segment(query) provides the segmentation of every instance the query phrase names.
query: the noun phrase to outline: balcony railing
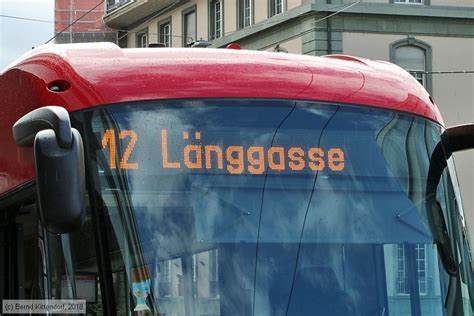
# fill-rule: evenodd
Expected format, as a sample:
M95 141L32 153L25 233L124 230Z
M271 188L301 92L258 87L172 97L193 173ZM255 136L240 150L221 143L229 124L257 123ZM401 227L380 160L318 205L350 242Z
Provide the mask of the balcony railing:
M127 3L131 2L133 0L108 0L107 3L107 9L106 7L107 13L109 13L113 11Z
M133 24L141 21L145 18L150 15L151 12L158 14L164 9L169 9L176 6L179 6L183 3L190 0L183 1L169 0L107 0L107 12L104 16L104 21L109 28L116 29L126 28Z

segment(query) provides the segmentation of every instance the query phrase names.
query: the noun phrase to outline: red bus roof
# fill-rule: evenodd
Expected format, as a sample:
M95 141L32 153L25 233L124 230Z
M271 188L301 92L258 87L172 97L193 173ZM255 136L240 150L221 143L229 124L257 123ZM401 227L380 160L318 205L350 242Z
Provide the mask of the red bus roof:
M408 112L420 115L443 124L440 114L429 95L415 79L401 68L386 62L369 60L343 55L333 55L321 57L244 50L188 48L180 49L151 48L147 49L121 49L112 43L88 43L82 44L45 45L33 50L22 57L0 75L0 94L2 98L0 121L0 174L0 195L34 177L31 149L17 148L13 141L11 129L16 120L33 109L47 105L57 105L65 107L70 112L97 105L129 101L164 99L198 98L274 98L312 100L364 105ZM60 81L70 86L65 92L55 92L48 90L48 84Z

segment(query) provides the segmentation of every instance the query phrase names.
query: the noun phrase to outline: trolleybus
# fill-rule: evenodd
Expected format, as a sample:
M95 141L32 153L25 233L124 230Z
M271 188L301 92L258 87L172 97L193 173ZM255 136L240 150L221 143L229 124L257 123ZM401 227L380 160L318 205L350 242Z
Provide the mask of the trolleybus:
M319 57L228 49L121 49L113 44L44 45L23 56L0 75L0 296L4 299L85 299L89 315L266 315L366 315L371 316L430 315L472 315L473 289L469 239L451 153L474 147L474 129L469 125L446 128L433 99L412 76L394 64L341 55Z

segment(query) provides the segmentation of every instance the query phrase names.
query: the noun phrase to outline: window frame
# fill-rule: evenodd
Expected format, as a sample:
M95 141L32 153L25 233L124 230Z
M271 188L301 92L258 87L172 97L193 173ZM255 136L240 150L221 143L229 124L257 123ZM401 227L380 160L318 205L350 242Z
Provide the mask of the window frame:
M182 11L182 45L183 47L187 47L190 43L197 41L197 5L193 5L193 6L187 8L183 10ZM187 31L187 17L194 12L195 17L194 26L194 37L188 36ZM192 37L192 41L188 42L187 39Z
M219 275L219 263L218 250L216 247L215 249L211 249L209 252L209 286L210 296L214 297L218 297L219 295L218 289Z
M267 4L268 8L268 17L270 17L283 13L287 11L287 0L268 0ZM276 9L277 1L281 1L281 12L276 12Z
M425 56L425 66L423 71L425 72L424 77L424 86L427 91L432 95L433 94L432 83L432 76L430 73L432 70L432 57L433 55L431 46L427 43L423 41L418 40L412 35L408 35L407 38L402 39L394 42L390 44L389 54L390 62L395 63L396 57L396 49L405 46L414 46L420 49L424 50ZM411 70L414 71L421 71L419 70Z
M255 9L254 0L237 0L236 2L237 8L236 13L237 11L237 29L239 30L247 28L253 25L254 25L254 18L255 16L254 11ZM246 9L245 8L245 2L248 1L250 7L249 10L250 15L249 18L249 23L247 26L245 22L247 20L245 14Z
M141 30L136 32L136 47L139 48L144 48L148 47L149 43L149 31L147 26L146 28L142 29ZM146 44L145 46L141 45L143 44L142 40L144 36L146 39Z
M406 250L404 244L398 244L395 249L396 253L396 260L394 260L396 263L396 274L395 291L398 296L406 296L410 295L410 285L406 282L407 278L408 280ZM416 244L414 249L415 251L415 261L417 272L419 294L423 296L427 296L429 292L429 280L427 272L428 272L428 250L426 244ZM424 259L419 258L419 246L423 246ZM418 262L423 260L423 270L419 269ZM420 272L423 271L424 273L424 277L420 279ZM424 283L424 289L422 292L421 284Z
M209 40L214 40L223 37L225 33L224 30L224 1L222 0L209 0L208 12L209 18L208 20L209 24L208 33L209 31ZM216 3L220 3L220 15L219 13L220 21L220 31L219 35L215 34L217 33L216 28L216 14L215 7Z
M415 247L415 256L416 266L418 277L418 283L419 291L420 295L427 295L428 293L428 254L427 245L425 244L417 244ZM420 277L420 272L424 272L424 278ZM421 258L420 255L421 252L424 253L424 258ZM421 269L420 268L419 262L423 262ZM424 283L424 290L422 290L421 284Z
M164 44L165 44L165 47L172 47L172 21L171 17L169 17L165 19L158 22L158 28L157 26L158 34L158 42ZM162 35L164 40L166 35L166 34L162 33L162 28L168 26L169 28L169 34L167 34L168 38L168 45L166 45L166 42L167 41L162 41Z
M407 69L405 70L410 73L422 86L426 88L426 75L425 70ZM418 76L422 75L421 76L421 77Z

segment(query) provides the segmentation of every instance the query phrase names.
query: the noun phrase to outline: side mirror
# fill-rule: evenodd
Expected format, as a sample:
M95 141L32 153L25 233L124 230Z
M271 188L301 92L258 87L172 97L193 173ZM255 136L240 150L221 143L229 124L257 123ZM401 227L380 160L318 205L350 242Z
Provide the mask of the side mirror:
M448 128L446 131L448 138L449 145L451 152L456 152L460 151L474 148L474 123L470 124L460 125Z
M454 260L453 251L450 244L445 221L444 221L440 206L435 197L438 184L444 170L447 165L447 161L452 155L455 152L474 148L474 124L468 124L451 127L447 129L441 136L441 141L434 149L430 160L430 164L428 174L428 180L426 192L426 199L428 214L427 214L429 223L436 236L435 238L442 261L443 266L449 274L453 276L457 275L457 265Z
M34 146L39 210L42 223L47 230L52 233L68 233L78 229L82 226L85 218L85 174L83 145L80 133L70 125L69 113L63 108L56 106L47 106L35 110L27 114L18 120L13 127L13 135L16 143L21 146Z

